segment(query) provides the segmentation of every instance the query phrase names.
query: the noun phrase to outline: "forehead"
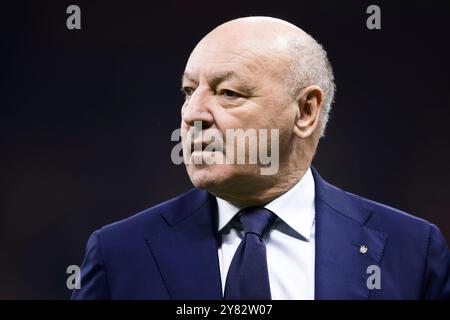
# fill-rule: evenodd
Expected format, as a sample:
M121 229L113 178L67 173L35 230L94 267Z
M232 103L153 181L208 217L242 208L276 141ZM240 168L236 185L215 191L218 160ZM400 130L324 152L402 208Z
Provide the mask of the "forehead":
M194 80L198 81L202 77L209 81L212 78L223 77L229 79L239 79L247 81L276 76L282 67L286 63L286 59L281 55L259 47L255 44L249 42L239 45L227 45L227 43L213 43L207 42L205 43L200 43L193 51L190 56L185 69L185 74L189 76L190 80Z

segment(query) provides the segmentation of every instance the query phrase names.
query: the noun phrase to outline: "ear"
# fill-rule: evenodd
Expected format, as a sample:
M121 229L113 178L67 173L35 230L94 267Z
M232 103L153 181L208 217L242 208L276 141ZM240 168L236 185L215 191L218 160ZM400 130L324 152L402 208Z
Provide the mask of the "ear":
M296 101L297 105L296 122L295 120L294 132L298 137L302 139L306 139L311 136L312 136L315 131L318 130L321 111L323 106L323 90L319 86L315 85L311 85L301 90L298 95Z

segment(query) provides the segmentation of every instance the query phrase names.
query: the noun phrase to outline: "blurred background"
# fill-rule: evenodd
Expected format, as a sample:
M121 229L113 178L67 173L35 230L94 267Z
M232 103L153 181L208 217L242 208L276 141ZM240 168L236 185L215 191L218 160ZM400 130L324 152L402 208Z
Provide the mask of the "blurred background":
M449 126L450 104L449 56L450 3L443 1L370 1L220 1L113 1L17 1L0 7L0 299L67 299L71 293L66 287L66 267L72 264L81 264L88 236L99 227L124 218L186 191L192 187L183 167L171 164L170 151L176 143L170 141L171 132L179 126L183 98L180 92L180 76L190 52L198 41L215 26L233 18L252 15L267 15L285 19L301 27L323 44L334 67L337 85L337 95L325 139L320 144L314 164L325 179L346 190L400 209L436 223L450 242L450 170ZM381 31L366 28L367 8L372 3L381 7ZM81 7L81 30L68 30L66 9L71 3Z

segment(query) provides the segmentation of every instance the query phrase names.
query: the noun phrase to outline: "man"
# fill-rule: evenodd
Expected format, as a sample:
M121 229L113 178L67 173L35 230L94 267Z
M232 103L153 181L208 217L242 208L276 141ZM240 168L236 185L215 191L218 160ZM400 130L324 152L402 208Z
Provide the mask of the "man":
M265 17L250 17L230 21L216 28L200 41L189 58L182 80L182 89L186 96L182 111L181 129L191 133L197 123L203 133L213 130L223 133L231 129L277 130L279 138L268 141L271 151L278 150L278 171L272 174L261 174L262 163L210 163L190 161L219 158L233 152L229 146L207 151L205 136L197 134L183 135L183 149L187 155L187 171L195 189L181 196L94 232L88 241L86 257L82 266L81 287L72 294L77 299L450 299L450 254L445 240L435 225L397 210L343 191L325 182L311 165L319 140L323 136L334 94L334 78L325 51L313 38L295 26L281 20ZM200 149L190 150L194 144L200 144ZM247 158L250 154L249 149L245 149Z

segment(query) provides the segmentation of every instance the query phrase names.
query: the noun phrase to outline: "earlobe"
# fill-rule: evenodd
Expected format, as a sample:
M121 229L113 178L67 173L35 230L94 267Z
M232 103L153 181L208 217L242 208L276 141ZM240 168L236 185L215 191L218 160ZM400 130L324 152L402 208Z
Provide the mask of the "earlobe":
M297 117L295 125L294 132L298 137L302 139L306 139L313 135L313 134L318 128L323 101L323 92L321 88L315 85L313 85L305 88L301 93L297 99L297 109L298 107Z

